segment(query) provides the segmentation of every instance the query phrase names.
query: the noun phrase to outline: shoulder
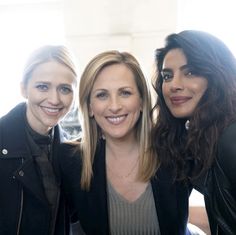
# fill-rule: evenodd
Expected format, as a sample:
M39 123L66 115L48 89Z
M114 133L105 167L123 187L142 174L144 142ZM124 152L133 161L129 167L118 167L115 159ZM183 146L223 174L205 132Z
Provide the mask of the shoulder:
M154 181L164 188L168 189L169 188L170 192L174 188L181 191L182 190L186 192L189 194L191 190L191 188L189 184L183 180L176 180L175 175L175 174L172 167L171 166L167 166L161 165L158 169L155 176L154 177Z
M235 145L236 137L236 123L233 123L226 128L221 135L218 142L218 149L217 156L216 158L220 166L223 170L228 176L230 178L235 178L236 158L236 143Z
M74 164L80 164L81 160L81 151L80 147L79 142L75 141L67 142L59 144L58 147L59 150L58 153L60 163L63 168L70 166Z
M25 103L21 103L16 106L5 115L4 116L0 118L0 141L2 146L0 147L3 147L7 149L12 149L17 150L15 149L21 150L26 147L26 143L25 124L25 107L26 107Z
M3 124L8 123L6 122L20 121L24 118L24 114L26 109L26 105L25 103L21 103L19 104L12 109L6 114L0 118L0 123ZM13 122L12 124L14 124Z
M221 136L220 135L220 139L231 138L229 137L236 136L236 122L235 122L231 124L225 128Z
M160 218L163 224L167 223L166 224L166 229L173 232L177 227L169 228L168 227L170 223L178 224L179 228L185 226L187 220L188 212L188 205L189 195L191 191L190 186L186 183L182 181L176 181L174 177L173 171L171 167L167 167L162 165L157 171L156 176L152 180L152 184L153 194L158 206L157 211L161 211ZM168 222L165 222L165 218L168 218Z
M222 133L219 138L218 145L218 150L219 154L231 154L235 155L236 151L236 147L235 143L236 137L236 122L227 127Z
M59 149L58 154L59 165L61 172L62 177L64 182L70 182L69 185L76 185L80 182L80 178L82 166L81 153L79 146L79 143L75 142L66 142L68 143L63 143L58 146Z
M59 153L59 154L62 159L67 158L81 157L81 150L80 143L77 141L66 141L68 142L64 142L58 145Z

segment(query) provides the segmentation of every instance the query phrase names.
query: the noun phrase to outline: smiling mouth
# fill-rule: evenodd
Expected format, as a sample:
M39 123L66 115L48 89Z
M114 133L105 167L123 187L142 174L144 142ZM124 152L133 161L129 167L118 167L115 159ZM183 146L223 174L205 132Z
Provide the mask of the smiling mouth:
M116 125L117 125L124 121L127 116L128 115L120 115L122 116L110 117L106 117L106 118L109 122L110 123Z
M190 98L186 97L182 97L184 98L180 97L173 98L175 97L171 98L170 99L170 100L173 105L178 105L183 104L190 100Z
M55 115L56 115L63 109L61 108L55 108L45 107L41 107L46 113L50 115L50 114Z

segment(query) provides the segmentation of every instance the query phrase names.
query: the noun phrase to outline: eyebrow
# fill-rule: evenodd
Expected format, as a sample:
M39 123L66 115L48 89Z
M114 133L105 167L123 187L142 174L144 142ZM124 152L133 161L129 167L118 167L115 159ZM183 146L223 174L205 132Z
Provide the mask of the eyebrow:
M49 84L47 85L51 84L51 82L43 81L37 81L34 83L39 84Z
M72 87L73 85L73 83L71 84L66 83L57 84L60 86L67 86Z
M118 90L127 89L132 89L134 88L127 86L122 87L118 88ZM98 88L93 91L108 91L108 89L104 88Z
M183 65L178 69L182 71L189 68L191 66L189 64L185 64ZM164 68L160 71L163 72L170 72L174 69L167 68Z
M52 83L47 81L36 81L35 84L39 84L50 85L48 86L52 85ZM61 84L57 84L57 86L63 86L72 87L73 85L74 84L63 83L59 83Z
M92 92L104 91L108 91L104 88L98 88L94 90L92 89L91 93Z

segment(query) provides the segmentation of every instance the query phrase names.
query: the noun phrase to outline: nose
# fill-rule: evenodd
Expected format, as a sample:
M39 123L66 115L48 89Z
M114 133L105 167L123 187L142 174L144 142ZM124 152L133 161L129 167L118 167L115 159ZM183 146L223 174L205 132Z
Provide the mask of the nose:
M48 102L53 105L58 105L60 102L60 95L59 93L56 89L52 89L50 93L49 91Z
M120 97L115 96L113 97L111 97L109 105L109 110L113 112L113 113L117 113L122 107L121 102L119 98Z
M174 91L182 90L184 89L184 85L182 77L178 74L175 74L172 79L171 82L171 91L175 92Z

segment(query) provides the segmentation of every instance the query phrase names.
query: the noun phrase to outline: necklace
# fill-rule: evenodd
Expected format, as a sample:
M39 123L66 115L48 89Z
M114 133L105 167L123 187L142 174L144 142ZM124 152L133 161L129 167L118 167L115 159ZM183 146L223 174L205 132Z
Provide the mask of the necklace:
M136 167L138 163L139 159L138 157L136 161L128 173L124 175L121 175L115 172L110 168L108 164L106 164L108 171L112 172L110 173L117 177L120 178L124 179L127 178L132 174Z

